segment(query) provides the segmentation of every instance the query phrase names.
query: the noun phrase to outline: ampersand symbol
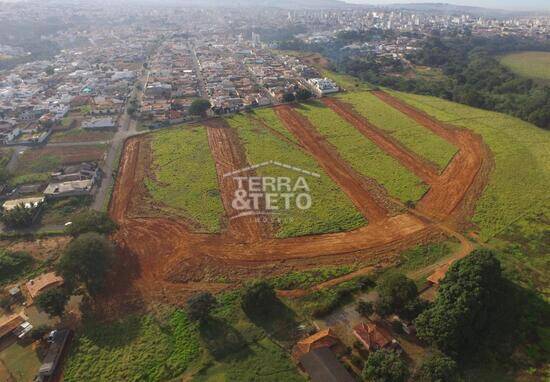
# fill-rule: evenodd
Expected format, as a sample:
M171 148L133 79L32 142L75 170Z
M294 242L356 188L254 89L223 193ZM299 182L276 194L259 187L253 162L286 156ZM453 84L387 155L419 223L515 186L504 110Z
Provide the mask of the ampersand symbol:
M239 189L235 191L235 195L233 200L232 201L232 207L236 210L250 210L250 205L251 201L247 198L247 193L244 189Z

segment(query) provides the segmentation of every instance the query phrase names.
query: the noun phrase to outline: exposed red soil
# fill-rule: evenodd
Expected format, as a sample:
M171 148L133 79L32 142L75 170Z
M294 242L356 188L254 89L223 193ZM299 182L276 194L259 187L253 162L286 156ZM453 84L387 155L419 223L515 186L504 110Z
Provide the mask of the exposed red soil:
M372 93L383 101L406 115L439 136L458 147L459 151L453 158L442 174L430 183L430 189L417 205L418 210L440 221L448 221L458 226L463 226L473 214L476 201L480 197L488 182L488 177L494 165L491 151L483 141L481 136L467 129L461 129L451 125L440 122L425 113L382 91L376 91Z
M177 219L137 216L131 212L137 204L147 202L146 189L142 187L146 163L140 160L141 143L148 137L132 137L126 143L110 208L111 215L121 227L114 236L118 248L119 270L110 282L111 295L106 300L107 304L141 305L145 302L165 301L181 305L189 295L200 290L219 291L231 287L233 283L247 278L279 274L289 270L305 269L330 264L340 264L364 261L371 263L390 264L395 260L395 254L404 249L452 233L447 223L463 221L473 213L473 207L485 184L492 164L489 151L478 136L468 131L444 125L383 93L376 93L379 97L459 147L460 151L441 175L430 179L431 188L419 204L417 210L391 217L391 204L370 183L351 168L305 118L288 106L279 106L275 110L286 126L367 217L369 225L353 231L275 240L266 235L266 227L250 222L236 222L228 227L228 232L246 232L254 240L245 240L238 234L222 234L212 235L193 233L186 224ZM207 121L209 142L216 164L226 210L231 217L230 201L236 184L226 184L222 174L247 166L246 158L234 132L219 120ZM392 156L402 153L404 148L395 145L378 131L367 127L372 140L378 139ZM415 161L419 167L425 162L418 158L408 157ZM434 169L428 166L422 170L427 174Z
M323 103L342 117L349 123L354 126L364 135L371 140L383 150L396 159L404 166L425 182L429 184L438 177L438 170L436 166L408 149L394 138L373 124L353 110L352 106L344 103L334 98L324 98Z
M238 183L234 176L225 176L235 171L243 169L249 166L243 149L235 132L227 124L224 119L211 119L206 122L209 144L215 163L221 192L221 196L228 220L228 228L226 233L242 241L253 241L272 236L273 226L269 218L264 219L260 219L256 216L241 216L242 211L236 210L232 204L235 197L235 193L238 189ZM246 177L255 176L255 172L250 170L245 173L236 175ZM248 189L248 180L242 180L245 189Z
M343 160L337 151L311 124L307 119L287 105L282 105L275 108L277 114L289 131L293 133L310 154L311 153L318 163L335 182L348 196L360 212L366 217L369 222L376 222L384 220L389 216L389 212L385 205L387 202L384 198L378 197L378 193L374 191L373 182L369 184L368 180L355 171L348 163Z

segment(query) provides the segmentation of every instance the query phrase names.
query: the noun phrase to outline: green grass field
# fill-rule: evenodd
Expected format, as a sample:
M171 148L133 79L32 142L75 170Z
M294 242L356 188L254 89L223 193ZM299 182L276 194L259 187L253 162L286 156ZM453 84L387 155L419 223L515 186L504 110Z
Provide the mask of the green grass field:
M550 52L527 51L525 52L511 53L500 58L500 62L518 75L529 78L546 80L550 80Z
M166 381L177 377L183 373L187 368L200 354L200 341L197 327L189 322L185 314L181 311L174 311L161 319L148 316L141 317L131 316L122 321L108 324L89 323L78 333L68 358L64 373L64 381L69 382L94 381Z
M23 346L18 343L14 343L0 352L0 360L7 370L2 370L5 368L0 368L0 378L5 381L24 382L32 381L42 363L32 345Z
M488 243L498 250L498 255L507 277L526 288L536 291L548 301L550 297L550 229L550 199L541 208L526 215L516 221Z
M390 195L399 199L404 202L409 200L416 201L426 192L427 186L422 181L364 136L354 127L346 122L330 109L319 102L309 102L296 109L309 120L317 129L337 150L341 156L345 160L361 174L374 179L384 187Z
M277 131L283 128L272 109L264 109L258 112L244 115L236 115L227 119L228 123L235 129L245 148L249 164L256 164L271 160L277 161L320 174L320 178L306 176L312 200L312 207L306 210L301 210L292 205L291 209L281 213L277 237L284 237L298 236L350 230L365 224L365 220L353 205L349 199L318 165L315 160L296 146L279 137L258 122L257 117ZM297 177L296 173L290 170L274 166L268 166L257 169L258 176L283 177L289 177L295 181Z
M432 162L441 170L445 168L457 151L456 147L420 125L405 115L385 103L369 92L350 92L340 94L336 97L352 105L355 110L379 128L387 132L398 141L415 153Z
M97 131L93 131L77 128L69 130L56 132L50 137L50 142L54 143L59 142L84 142L103 141L107 141L111 139L115 135L114 131L110 130Z
M215 166L208 144L207 134L205 128L193 126L170 129L152 133L152 176L145 180L146 185L154 201L168 207L169 211L199 223L203 230L207 232L218 232L220 228L220 219L224 212L219 193L219 188Z
M473 222L479 227L482 240L487 240L498 234L527 212L539 210L542 202L548 197L548 186L550 182L550 132L546 131L513 117L493 112L481 110L432 97L414 95L396 92L391 92L396 96L442 121L471 130L481 135L484 141L490 148L494 156L495 167L490 177L488 186L477 204Z

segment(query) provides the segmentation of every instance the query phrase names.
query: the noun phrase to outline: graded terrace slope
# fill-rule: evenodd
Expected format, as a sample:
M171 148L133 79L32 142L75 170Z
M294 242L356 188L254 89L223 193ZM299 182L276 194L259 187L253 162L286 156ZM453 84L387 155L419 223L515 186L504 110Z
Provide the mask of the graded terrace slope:
M361 115L374 125L386 132L411 151L434 163L440 171L444 169L457 151L457 147L428 130L405 115L382 101L370 92L350 92L339 94L337 98L349 104Z
M169 211L198 223L198 231L215 232L220 232L220 220L223 213L223 208L220 198L214 163L208 144L206 129L201 126L190 126L160 131L151 135L152 161L151 172L145 182L148 190L154 201L164 206L168 207Z
M301 210L292 202L290 210L279 209L277 237L282 237L300 236L331 232L347 231L366 224L365 220L345 195L324 171L319 166L312 157L307 154L294 142L294 138L283 128L272 109L264 109L257 112L243 115L236 115L227 119L228 123L237 133L244 147L249 164L259 164L270 161L275 161L322 175L320 177L304 176L309 188L312 202L311 208ZM274 177L287 177L294 180L299 174L291 170L273 165L257 168L256 172L259 176Z
M484 141L489 147L493 155L495 164L487 187L476 205L473 221L479 228L481 237L486 240L500 232L519 218L530 211L537 209L548 196L548 186L550 182L550 133L518 119L505 115L473 108L433 97L413 95L404 93L392 92L392 94L414 107L443 122L467 129L481 135Z
M299 113L308 119L311 123L326 139L353 168L364 176L373 179L386 189L389 194L403 202L419 200L428 188L421 180L395 159L382 150L373 142L364 136L353 126L347 122L332 110L319 102L311 102L296 108Z

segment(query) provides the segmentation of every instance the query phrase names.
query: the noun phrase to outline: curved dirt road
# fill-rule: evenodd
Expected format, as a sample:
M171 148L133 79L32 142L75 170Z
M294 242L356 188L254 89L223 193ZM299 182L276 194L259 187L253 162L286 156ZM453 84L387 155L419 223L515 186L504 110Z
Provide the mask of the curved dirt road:
M402 110L428 128L456 144L460 151L441 175L430 180L431 189L418 204L418 213L405 213L389 217L384 203L390 203L370 194L369 188L331 146L327 147L324 140L309 123L288 106L277 107L277 112L287 127L328 173L344 190L369 219L370 224L354 231L285 239L273 239L266 236L262 228L254 234L255 239L245 242L239 237L226 233L209 235L193 233L185 223L174 219L132 215L135 206L148 201L146 191L142 186L147 164L140 149L141 142L145 137L130 138L126 143L110 208L111 215L121 227L114 237L119 249L122 275L111 281L115 295L150 301L161 298L182 304L182 298L197 290L220 290L232 284L215 282L221 278L231 282L260 275L279 274L286 270L315 267L321 264L342 263L376 259L381 263L390 263L395 253L411 246L429 241L444 234L453 236L456 222L463 222L471 215L476 200L484 186L491 164L490 153L479 137L470 132L442 124L384 94L378 94L381 98ZM233 147L238 144L227 126L214 124L208 127L212 150L217 164L218 175L243 164L241 149ZM389 154L398 155L402 148L397 151L388 150Z

